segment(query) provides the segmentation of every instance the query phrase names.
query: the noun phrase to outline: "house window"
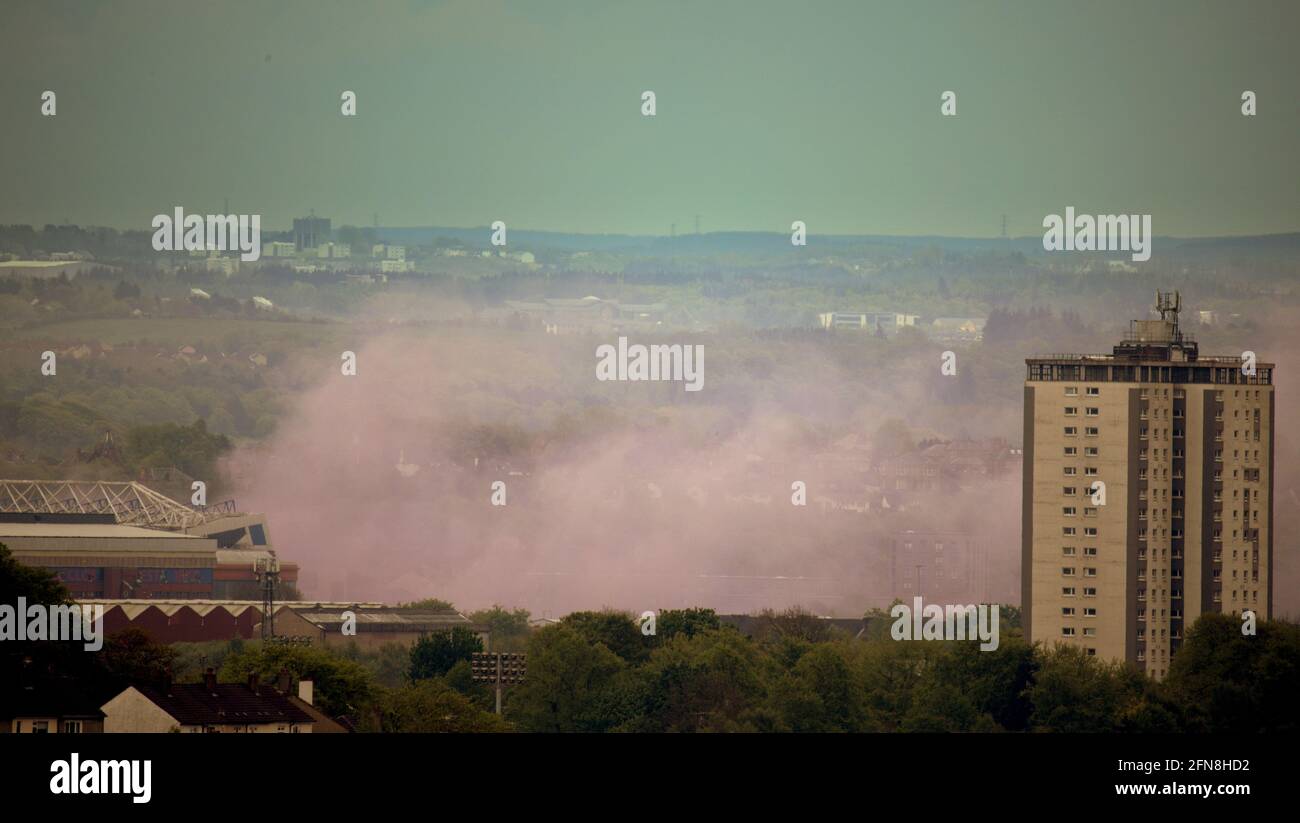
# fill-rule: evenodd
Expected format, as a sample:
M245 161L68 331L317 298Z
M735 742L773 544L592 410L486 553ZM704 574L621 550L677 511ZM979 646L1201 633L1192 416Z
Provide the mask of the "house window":
M69 720L63 722L62 733L73 733L78 734L82 733L82 722L75 720Z

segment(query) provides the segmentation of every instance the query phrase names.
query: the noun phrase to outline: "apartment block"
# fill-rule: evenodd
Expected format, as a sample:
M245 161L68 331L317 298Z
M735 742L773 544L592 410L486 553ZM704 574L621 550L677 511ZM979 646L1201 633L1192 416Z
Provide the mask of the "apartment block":
M1240 356L1201 356L1196 342L1179 330L1179 295L1157 293L1158 320L1132 320L1128 336L1108 354L1059 354L1028 358L1024 396L1024 458L1022 528L1022 597L1024 626L1029 640L1076 645L1103 658L1128 661L1157 678L1164 677L1186 631L1202 613L1253 611L1261 620L1271 617L1273 598L1273 364L1249 361Z

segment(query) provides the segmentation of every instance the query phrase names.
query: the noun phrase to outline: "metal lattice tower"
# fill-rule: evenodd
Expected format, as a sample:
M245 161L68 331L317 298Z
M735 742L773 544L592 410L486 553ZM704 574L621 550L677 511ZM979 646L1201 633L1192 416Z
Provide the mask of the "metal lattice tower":
M273 556L269 558L257 560L254 565L254 573L257 577L262 588L263 618L261 625L261 632L263 641L275 638L274 620L275 602L275 593L279 580L280 570L278 560Z

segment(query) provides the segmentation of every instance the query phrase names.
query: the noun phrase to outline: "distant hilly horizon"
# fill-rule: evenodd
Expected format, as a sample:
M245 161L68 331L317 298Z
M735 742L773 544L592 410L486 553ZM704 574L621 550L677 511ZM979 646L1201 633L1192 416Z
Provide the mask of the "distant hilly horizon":
M1031 255L1049 254L1042 248L1042 234L1007 237L964 237L940 235L808 234L808 246L791 247L789 232L765 231L725 231L668 235L609 234L553 231L508 227L507 249L652 255L768 254L786 256L796 253L813 258L822 252L913 250L933 248L958 253L998 252ZM1300 231L1283 233L1244 235L1192 236L1155 235L1154 244L1159 253L1193 254L1300 254ZM335 232L344 227L371 230L380 242L413 246L427 245L438 240L453 241L474 248L488 248L491 226L464 227L444 226L357 226L341 224L333 226ZM148 235L152 229L125 229L97 226L76 226L83 231L111 231ZM262 227L263 240L291 235L291 229ZM1077 253L1128 259L1127 251Z
M686 254L724 251L735 252L788 252L792 251L789 232L730 231L675 235L591 234L508 228L507 246L532 246L557 250L584 251L673 253ZM953 251L1003 251L1044 254L1041 235L1010 237L955 237L939 235L846 235L809 233L805 251L813 255L819 247L843 248L858 245L916 248L936 247ZM1189 250L1300 251L1300 232L1273 234L1194 237L1155 235L1155 242ZM383 242L413 245L430 243L439 238L475 245L484 245L491 232L490 227L380 227L373 229ZM1127 257L1128 252L1114 252Z

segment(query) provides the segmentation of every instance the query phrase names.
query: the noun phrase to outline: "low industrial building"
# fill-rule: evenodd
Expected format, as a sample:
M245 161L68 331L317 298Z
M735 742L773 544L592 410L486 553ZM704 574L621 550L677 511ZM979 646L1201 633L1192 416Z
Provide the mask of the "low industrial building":
M310 637L314 643L326 646L335 646L355 643L361 650L372 650L389 643L414 644L421 636L459 628L468 629L478 635L487 650L489 641L489 632L454 610L438 611L425 608L390 607L377 604L358 605L354 604L290 603L276 610L274 627L277 636Z

